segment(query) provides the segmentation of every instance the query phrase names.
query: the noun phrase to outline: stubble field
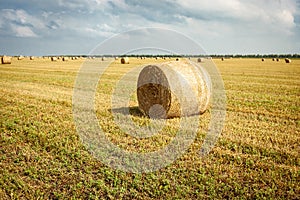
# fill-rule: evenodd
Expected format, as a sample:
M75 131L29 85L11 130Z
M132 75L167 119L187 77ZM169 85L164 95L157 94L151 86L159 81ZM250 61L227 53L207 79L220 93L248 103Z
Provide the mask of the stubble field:
M140 174L128 173L112 169L94 158L82 144L75 128L72 111L72 99L73 89L77 74L84 60L75 60L51 62L50 60L41 58L33 60L26 59L18 61L14 58L11 65L0 65L0 199L66 199L70 198L83 199L111 198L138 199L201 199L205 198L218 199L231 198L246 199L250 198L267 199L300 199L300 60L294 60L288 65L283 60L275 62L268 58L264 63L259 59L213 59L223 77L227 98L227 107L226 122L222 133L216 145L207 157L201 158L198 154L202 144L210 117L210 109L200 117L200 128L196 139L187 152L172 164L156 172ZM178 119L168 119L164 133L147 139L136 139L121 131L113 121L110 106L110 99L116 83L123 75L134 67L148 63L164 61L132 59L129 65L121 65L117 60L106 70L99 83L95 102L99 123L108 136L115 144L128 151L147 152L154 151L168 144L176 134ZM130 104L133 122L144 127L150 121L138 111L136 98L133 94ZM102 62L99 58L90 62Z

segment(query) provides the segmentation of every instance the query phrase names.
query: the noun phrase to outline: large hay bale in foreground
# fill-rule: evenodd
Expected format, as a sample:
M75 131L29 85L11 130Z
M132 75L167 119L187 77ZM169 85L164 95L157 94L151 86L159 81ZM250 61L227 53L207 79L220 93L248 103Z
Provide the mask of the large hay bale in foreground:
M121 64L129 64L129 58L127 57L122 57L121 60Z
M209 104L211 85L209 75L202 67L198 68L195 64L188 61L172 61L155 65L149 65L143 68L139 75L138 80L137 96L140 110L146 115L152 118L169 118L201 114L205 112Z
M12 60L12 57L10 56L6 56L4 55L1 59L1 63L4 64L11 64Z

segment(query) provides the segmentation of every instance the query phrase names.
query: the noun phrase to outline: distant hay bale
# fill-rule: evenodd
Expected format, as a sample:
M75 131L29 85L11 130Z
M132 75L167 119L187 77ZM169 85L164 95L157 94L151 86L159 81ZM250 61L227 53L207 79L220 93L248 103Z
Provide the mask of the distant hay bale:
M286 58L285 61L287 63L291 63L292 62L291 59Z
M102 57L101 60L104 61L107 59L104 57Z
M59 59L56 57L51 57L51 61L57 61Z
M34 60L36 58L34 56L30 56L29 58L30 60Z
M122 57L121 60L121 64L129 64L129 58L127 57Z
M23 60L24 58L24 56L20 56L19 55L18 60Z
M63 56L62 61L69 61L69 58L68 57L64 57Z
M278 62L281 60L278 58L275 60Z
M223 57L220 59L223 61L226 59Z
M203 62L205 60L202 58L198 58L197 62L198 61L199 62Z
M169 62L153 65L149 65L143 68L139 75L138 80L137 97L140 110L146 115L152 118L169 118L187 116L201 114L205 112L209 104L211 83L208 73L201 67L200 69L196 66L188 61L169 61Z
M266 59L262 58L262 62L266 61L264 60Z
M10 56L6 56L4 55L1 59L1 63L4 64L11 64L12 60L12 57Z
M180 61L180 58L176 58L176 61Z
M115 56L115 60L118 60L120 58L116 57Z
M276 61L275 57L274 59L273 57L272 61Z

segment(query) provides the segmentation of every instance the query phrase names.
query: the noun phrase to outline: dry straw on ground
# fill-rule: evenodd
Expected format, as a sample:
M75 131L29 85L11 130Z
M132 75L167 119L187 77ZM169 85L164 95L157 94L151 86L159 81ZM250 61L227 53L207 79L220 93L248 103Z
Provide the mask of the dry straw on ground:
M11 64L12 60L12 57L8 56L6 56L4 55L1 59L1 63L4 64Z
M121 64L129 64L129 58L127 57L122 57L121 60Z
M150 65L143 68L139 75L138 82L137 96L140 110L146 115L155 118L169 118L194 115L197 114L201 114L205 112L208 106L210 97L210 90L211 86L209 77L206 71L200 67L200 69L192 63L188 61L172 61L160 64Z

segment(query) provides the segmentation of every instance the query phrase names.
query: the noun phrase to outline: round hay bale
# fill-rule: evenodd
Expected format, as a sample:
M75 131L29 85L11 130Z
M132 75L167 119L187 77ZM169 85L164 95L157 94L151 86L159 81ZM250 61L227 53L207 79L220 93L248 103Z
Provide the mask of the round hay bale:
M266 59L262 58L262 62L266 61L264 60Z
M24 58L24 56L20 56L19 55L18 60L23 60Z
M224 61L226 59L223 57L222 56L221 61Z
M203 62L204 61L203 58L198 58L197 62L198 61L199 62Z
M70 59L67 57L63 57L62 60L64 61L68 61Z
M180 61L180 58L176 58L176 61Z
M12 60L12 57L10 56L6 56L4 55L1 59L1 63L4 64L11 64Z
M201 67L200 68L188 61L172 61L154 65L149 65L143 68L138 77L137 96L140 110L146 115L152 118L169 118L201 114L205 112L209 104L211 85L208 73Z
M36 58L34 56L30 56L29 58L30 60L34 60Z
M278 58L275 60L278 62L281 60Z
M56 57L51 57L51 61L57 61L59 59Z
M122 57L121 60L121 64L129 64L129 58L127 57Z
M291 63L291 60L287 58L285 60L286 63Z
M275 61L277 59L273 58L272 61Z

